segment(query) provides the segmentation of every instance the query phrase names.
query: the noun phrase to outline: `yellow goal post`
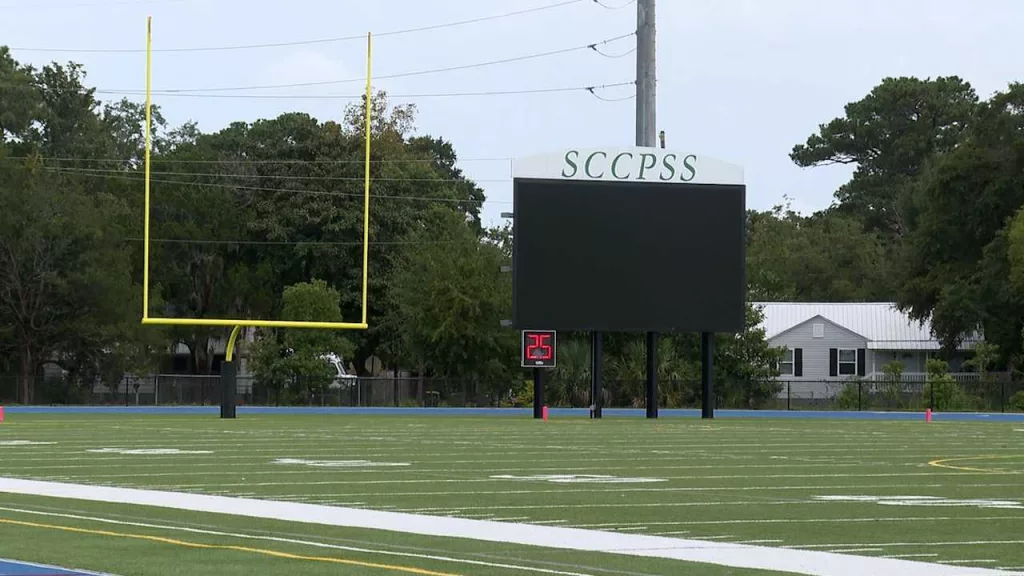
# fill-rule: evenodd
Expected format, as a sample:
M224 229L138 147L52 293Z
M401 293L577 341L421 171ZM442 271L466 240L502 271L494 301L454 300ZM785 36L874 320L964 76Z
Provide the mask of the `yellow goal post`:
M367 33L367 65L365 127L365 161L363 211L362 265L361 282L361 317L359 322L333 322L200 318L172 318L151 316L149 312L150 272L150 215L151 201L150 168L152 119L151 115L152 95L151 85L152 73L152 16L147 18L146 59L146 96L145 111L144 192L145 196L143 298L142 325L227 327L233 328L228 344L226 360L231 362L235 344L240 328L248 327L347 330L367 329L368 255L370 204L370 169L372 94L371 89L372 35Z

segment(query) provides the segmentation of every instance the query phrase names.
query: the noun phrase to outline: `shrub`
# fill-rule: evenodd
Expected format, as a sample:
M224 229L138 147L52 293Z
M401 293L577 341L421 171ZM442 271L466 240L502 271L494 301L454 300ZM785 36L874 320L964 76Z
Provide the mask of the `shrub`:
M1009 406L1010 410L1017 412L1024 412L1024 390L1021 390L1013 395L1009 400Z

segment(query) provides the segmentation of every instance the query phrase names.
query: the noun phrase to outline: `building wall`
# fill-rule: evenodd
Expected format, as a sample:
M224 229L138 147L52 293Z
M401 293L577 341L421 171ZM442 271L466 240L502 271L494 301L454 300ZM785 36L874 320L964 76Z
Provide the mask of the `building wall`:
M786 393L796 398L832 397L841 389L841 385L826 388L822 388L822 381L834 381L839 382L850 379L850 375L830 376L830 349L866 349L867 342L864 338L819 316L811 319L771 339L770 344L775 347L802 349L802 376L784 375L779 379L788 382ZM865 369L869 371L871 364L871 350L865 350ZM815 325L819 325L820 337L815 335Z

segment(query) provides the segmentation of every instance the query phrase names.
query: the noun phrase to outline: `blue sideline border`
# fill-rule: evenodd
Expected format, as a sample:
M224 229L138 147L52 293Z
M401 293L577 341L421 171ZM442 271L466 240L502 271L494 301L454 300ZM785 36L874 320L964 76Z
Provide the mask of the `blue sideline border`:
M326 415L351 416L355 415L394 416L499 416L528 418L532 416L532 408L431 408L371 407L273 407L239 406L236 411L240 417L247 415ZM10 406L5 409L7 415L16 416L22 414L81 415L89 414L128 415L219 415L219 406L165 406L147 407L101 406ZM716 418L731 419L840 419L863 420L924 421L924 412L791 411L777 410L717 410L715 414ZM1024 413L933 413L933 421L948 421L1024 422ZM587 418L589 413L588 409L552 408L549 412L550 418ZM658 415L668 418L700 418L700 411L687 409L662 409ZM608 417L645 417L644 409L604 409L604 415Z
M0 576L104 576L98 573L71 570L45 565L7 560L0 559Z

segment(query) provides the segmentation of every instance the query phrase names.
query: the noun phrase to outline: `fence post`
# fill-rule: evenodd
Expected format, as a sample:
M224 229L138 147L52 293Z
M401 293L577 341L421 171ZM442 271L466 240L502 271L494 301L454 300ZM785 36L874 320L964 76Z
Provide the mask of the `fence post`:
M787 411L791 411L791 382L787 381Z
M1006 384L1005 380L1000 380L1001 387L1000 394L1000 402L1001 412L1005 413L1006 399Z
M862 393L863 383L862 381L858 381L858 411L862 411Z
M935 410L935 397L934 384L926 380L926 385L929 389L929 409L933 411Z

